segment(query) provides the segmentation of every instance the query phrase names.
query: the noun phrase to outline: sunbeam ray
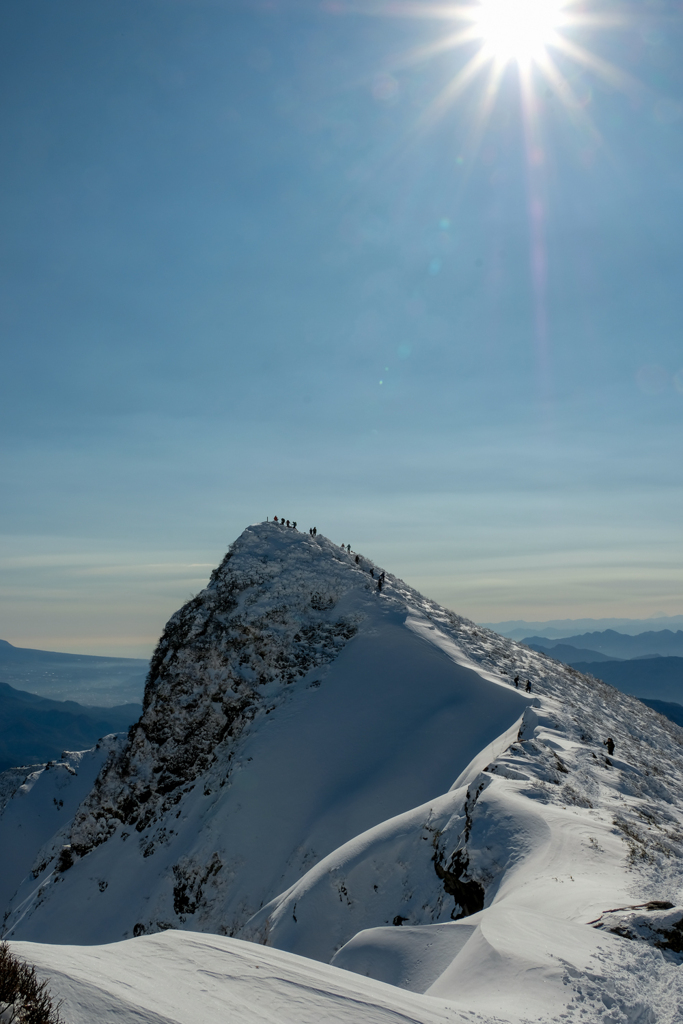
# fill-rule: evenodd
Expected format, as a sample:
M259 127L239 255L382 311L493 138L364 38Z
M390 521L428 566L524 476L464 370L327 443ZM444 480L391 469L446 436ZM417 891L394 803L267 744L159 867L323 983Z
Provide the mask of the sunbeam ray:
M466 141L464 149L468 158L468 164L472 165L474 156L478 153L495 105L501 82L506 66L499 60L491 64L488 80L482 92L477 109L474 114L472 121L472 127Z
M489 61L489 56L481 50L471 57L458 73L431 102L419 121L420 127L435 123L455 101L468 87Z
M545 54L537 63L539 69L554 92L563 104L568 115L577 127L589 132L596 142L603 142L600 134L566 79L559 70L549 54Z
M636 79L624 72L608 61L562 36L558 36L553 45L575 61L596 73L611 85L623 91L630 92L642 92L643 87Z

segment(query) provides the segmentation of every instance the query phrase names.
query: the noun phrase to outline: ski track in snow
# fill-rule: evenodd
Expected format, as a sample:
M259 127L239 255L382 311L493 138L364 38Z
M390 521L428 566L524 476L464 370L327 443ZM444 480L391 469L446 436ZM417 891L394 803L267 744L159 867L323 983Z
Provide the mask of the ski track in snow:
M107 946L53 947L18 941L15 947L44 970L77 1024L101 1002L100 1021L112 1018L126 984L131 989L119 1021L213 1021L214 1001L246 1023L266 1021L547 1021L666 1024L682 1021L683 983L677 945L683 913L683 731L629 696L439 607L388 573L381 595L369 574L373 564L332 544L268 523L247 529L203 592L172 618L155 656L142 719L122 755L115 752L74 819L25 866L34 870L16 894L7 919L8 938L97 943L141 932L164 931ZM220 963L210 990L198 988L197 952ZM57 858L70 840L75 864L63 871ZM175 998L180 974L194 998ZM198 935L195 929L230 932L238 938ZM513 676L532 686L529 695L514 689ZM0 828L18 803L10 793ZM672 910L643 907L649 900L670 903ZM169 981L155 983L152 961ZM615 753L607 756L606 737L615 739Z

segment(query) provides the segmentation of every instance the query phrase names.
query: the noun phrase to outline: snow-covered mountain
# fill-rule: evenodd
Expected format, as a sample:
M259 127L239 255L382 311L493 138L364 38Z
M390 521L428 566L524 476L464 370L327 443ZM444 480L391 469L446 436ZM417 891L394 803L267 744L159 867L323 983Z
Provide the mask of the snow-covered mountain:
M81 803L91 790L100 771L121 739L114 734L103 738L92 750L81 752L64 752L59 761L9 770L0 774L0 852L2 868L0 872L0 907L4 910L35 860L36 854L64 824L69 822Z
M498 672L475 665L451 640L459 620L388 576L380 592L378 568L325 540L270 523L246 529L213 575L208 587L170 619L152 661L142 716L122 753L109 765L71 823L46 847L14 902L9 934L51 941L110 941L170 927L196 928L233 935L262 907L338 846L377 824L447 791L472 758L512 727L532 699L511 687ZM85 900L92 905L92 914L70 912Z
M368 992L387 993L387 983L420 994L409 1019L487 1020L675 1021L683 994L679 965L683 951L683 731L633 698L442 609L387 573L381 590L377 566L318 537L266 522L245 530L203 591L170 619L151 665L142 718L110 758L73 818L36 852L7 912L7 937L45 943L104 943L131 937L139 956L195 956L197 936L154 936L168 928L217 933L278 948L281 961L229 938L212 940L228 962L248 963L254 1003L241 1021L271 1020L258 996L266 976L316 960L374 979ZM69 954L71 982L57 951L20 944L71 995L94 956L115 973L129 943ZM310 1019L347 1020L331 997ZM308 1020L302 1007L293 1010L285 1001L279 1020ZM400 1000L387 1018L366 1013L364 1019L399 1020Z

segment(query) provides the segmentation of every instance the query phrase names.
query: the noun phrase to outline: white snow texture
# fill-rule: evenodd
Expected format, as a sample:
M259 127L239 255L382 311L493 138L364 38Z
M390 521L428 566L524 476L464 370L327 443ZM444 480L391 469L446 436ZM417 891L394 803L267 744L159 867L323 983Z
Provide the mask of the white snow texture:
M203 591L170 619L151 665L142 718L128 736L63 765L6 777L0 822L6 938L48 978L67 1022L303 1022L579 1021L612 1024L680 1023L683 1000L683 731L633 698L442 609L388 573L379 589L379 567L325 539L264 522L245 530Z

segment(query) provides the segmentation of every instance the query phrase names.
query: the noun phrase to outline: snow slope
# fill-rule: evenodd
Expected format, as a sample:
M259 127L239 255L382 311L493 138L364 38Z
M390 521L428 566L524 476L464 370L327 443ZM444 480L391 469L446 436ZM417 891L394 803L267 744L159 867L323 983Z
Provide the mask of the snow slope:
M8 936L39 941L98 943L136 934L144 938L78 951L19 943L78 1003L100 957L104 990L120 992L121 957L141 960L129 991L135 1020L210 1020L209 1010L179 1007L176 1016L149 1003L155 962L174 963L178 972L200 973L196 942L224 955L205 991L234 1010L236 993L248 991L239 1020L338 1020L362 991L355 1019L430 1021L434 1019L497 1021L603 1021L607 1024L674 1024L683 1002L683 731L636 700L588 676L451 614L389 575L380 594L367 560L343 553L331 543L266 523L244 531L205 591L172 618L155 654L142 717L121 754L110 760L69 827L44 848L45 870L26 879L9 909ZM238 939L201 938L188 930L230 933ZM63 843L70 841L73 866L60 864ZM171 927L189 931L145 936ZM284 1009L273 1009L276 989Z
M38 965L40 975L48 979L53 997L63 1000L62 1013L69 1024L207 1024L322 1024L471 1024L489 1019L458 1012L442 999L428 999L297 956L216 935L173 931L102 946L53 946L22 942L11 944L14 952Z
M525 669L536 695L518 730L490 759L477 759L450 792L380 825L340 847L256 915L240 934L412 990L449 999L457 1005L506 1018L512 1010L542 1020L549 1012L577 1014L591 1002L590 1019L673 1021L681 1020L683 940L683 732L660 716L649 714L640 702L554 663L528 658ZM602 738L616 739L615 755L607 756ZM476 637L480 653L497 638ZM461 647L469 644L462 624ZM514 664L522 669L522 650ZM435 885L435 870L444 886Z
M12 937L64 942L103 942L177 926L233 935L258 910L332 850L372 826L444 792L473 757L518 721L529 699L509 686L497 671L483 670L443 638L418 602L409 608L401 586L391 576L381 594L366 559L359 561L321 537L314 538L270 523L246 529L213 577L208 588L171 619L153 659L142 716L121 756L109 766L75 817L68 836L59 836L52 859L37 879L29 876L13 903L7 926ZM68 841L76 862L64 872L57 869L57 858ZM433 606L447 625L457 618Z
M65 825L69 823L79 805L89 793L103 765L115 747L118 738L114 735L103 738L91 751L63 752L61 761L6 771L0 775L0 850L2 854L2 870L0 874L0 907L6 908L26 874L40 859L41 848Z

